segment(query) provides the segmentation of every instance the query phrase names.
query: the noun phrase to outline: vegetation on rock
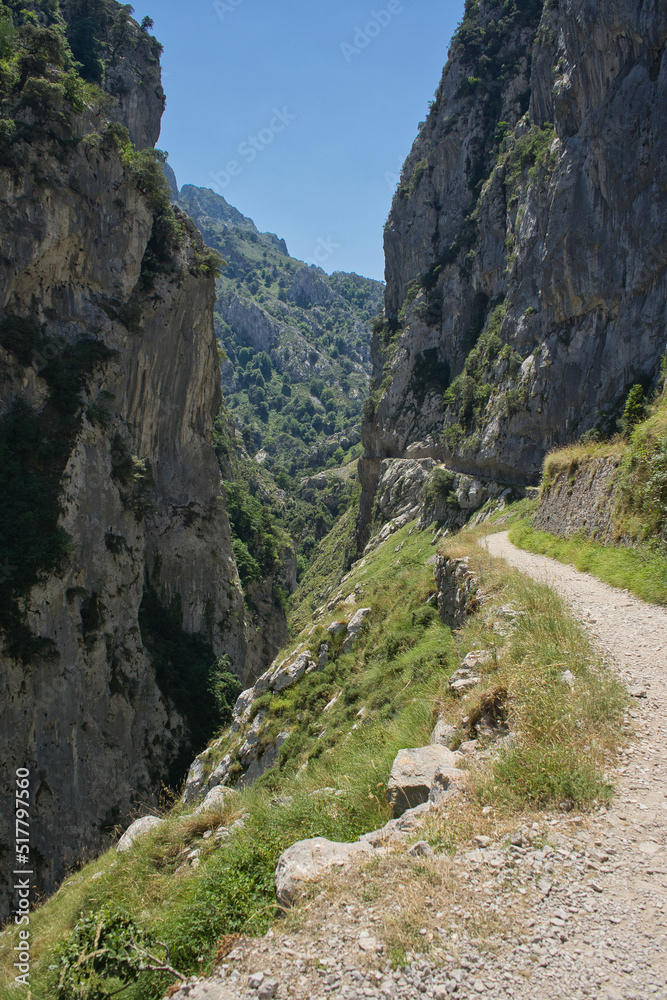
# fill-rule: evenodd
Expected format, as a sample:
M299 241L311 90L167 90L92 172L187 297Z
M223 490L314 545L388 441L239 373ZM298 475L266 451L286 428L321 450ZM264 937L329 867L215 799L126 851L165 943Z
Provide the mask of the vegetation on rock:
M223 382L228 408L250 455L261 454L261 461L281 481L281 477L306 476L356 458L360 452L359 419L368 389L370 322L377 311L384 285L358 275L339 272L330 275L289 256L283 241L269 233L260 233L254 224L213 191L184 186L177 202L195 220L211 253L218 252L226 262L217 279L216 330L224 352Z

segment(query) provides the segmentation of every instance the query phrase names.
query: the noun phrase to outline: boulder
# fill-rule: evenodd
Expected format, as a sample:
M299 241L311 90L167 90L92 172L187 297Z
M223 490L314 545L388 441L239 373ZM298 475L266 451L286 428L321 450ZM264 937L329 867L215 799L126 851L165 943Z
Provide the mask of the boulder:
M359 841L367 843L376 848L391 842L394 843L404 840L406 836L411 836L423 826L432 808L432 803L428 801L406 811L398 818L389 820L382 828L360 836Z
M347 625L347 634L342 646L343 652L349 652L357 642L361 634L365 621L373 610L369 608L362 608L357 611Z
M433 855L433 849L427 841L421 840L413 844L408 850L408 855L415 857L428 857Z
M432 788L444 789L461 774L456 768L457 754L438 744L425 747L401 750L394 761L387 788L387 795L393 818L401 816L405 811L428 801ZM436 784L436 774L439 778Z
M195 809L195 814L201 813L210 810L217 810L222 808L230 798L235 794L234 790L228 787L220 785L217 785L209 791L201 804Z
M296 842L280 856L275 873L277 902L281 907L286 908L292 906L300 894L310 885L318 880L325 872L334 867L342 867L357 857L372 854L372 848L367 842L343 843L333 842L321 837Z
M154 816L147 816L137 820L128 828L120 839L116 848L118 853L124 853L130 850L137 839L151 830L161 825L165 820Z
M442 745L452 750L452 745L457 737L457 729L443 718L439 718L434 728L429 741L430 745Z

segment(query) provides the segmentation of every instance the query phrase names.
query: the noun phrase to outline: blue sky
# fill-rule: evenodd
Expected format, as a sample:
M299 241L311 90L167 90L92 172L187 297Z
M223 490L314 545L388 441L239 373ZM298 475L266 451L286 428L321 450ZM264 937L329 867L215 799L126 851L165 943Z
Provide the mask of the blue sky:
M398 174L438 84L452 35L463 12L463 0L296 0L184 0L135 0L136 16L150 15L155 21L154 33L164 46L163 67L167 104L159 146L168 151L180 185L187 183L213 188L263 229L284 237L293 256L319 263L327 270L353 271L375 278L383 278L382 233Z

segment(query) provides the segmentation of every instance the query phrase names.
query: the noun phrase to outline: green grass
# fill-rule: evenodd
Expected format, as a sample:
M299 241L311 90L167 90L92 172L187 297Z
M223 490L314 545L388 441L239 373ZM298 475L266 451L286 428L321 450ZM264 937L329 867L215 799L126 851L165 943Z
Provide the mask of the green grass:
M219 939L233 933L263 934L276 918L273 869L282 850L299 839L317 836L349 841L387 821L386 784L397 750L426 744L436 716L442 713L459 729L460 739L468 738L485 697L505 689L509 719L516 738L514 745L490 757L473 776L478 796L461 808L478 813L481 799L511 811L548 807L568 797L579 804L605 800L611 792L605 772L620 734L619 718L624 703L621 689L603 674L585 633L572 622L556 596L488 557L474 542L480 526L448 543L453 554L469 554L488 597L481 610L456 637L441 624L434 602L432 529L421 533L413 523L395 534L356 567L342 587L344 602L296 637L316 654L322 641L331 641L328 665L277 694L263 696L254 707L267 713L260 739L270 742L280 730L290 732L274 768L212 815L187 816L181 803L175 803L162 827L150 833L123 856L111 850L70 877L59 891L31 914L33 1000L75 1000L76 993L57 993L59 946L68 940L81 914L99 919L109 905L130 915L147 941L168 945L170 964L185 975L206 973L213 967ZM451 693L448 680L470 648L489 648L494 656L478 688L461 701ZM158 1000L173 980L168 973L142 973L136 982L108 977L103 986L133 1000ZM357 647L346 654L326 630L331 621L349 618L359 606L373 609ZM13 933L10 929L0 939L0 1000L11 1000ZM456 815L448 828L434 831L434 842L454 851L471 824ZM245 826L222 845L202 833L245 816ZM181 871L185 848L200 848L200 868ZM228 733L211 753L216 761L244 735ZM499 609L510 603L524 613L509 625ZM574 693L559 678L566 668L577 677ZM372 870L364 880L364 892L375 894Z
M509 529L510 540L519 547L535 553L552 557L563 563L573 565L580 571L589 573L605 583L628 590L645 601L663 605L667 604L667 556L647 546L640 546L636 548L604 546L579 535L569 538L560 538L549 533L537 531L526 521L521 521Z

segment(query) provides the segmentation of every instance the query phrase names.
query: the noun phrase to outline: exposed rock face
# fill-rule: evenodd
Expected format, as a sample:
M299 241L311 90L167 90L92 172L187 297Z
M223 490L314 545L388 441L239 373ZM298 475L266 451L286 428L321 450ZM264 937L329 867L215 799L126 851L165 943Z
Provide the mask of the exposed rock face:
M226 308L224 314L226 321L233 327L258 351L267 351L273 346L281 331L281 327L272 320L264 310L254 303L234 297Z
M614 515L617 503L619 486L618 482L619 460L615 458L593 458L570 471L563 470L542 492L539 506L534 519L534 528L567 538L581 531L602 544L617 542L617 531L614 521Z
M240 694L235 704L228 740L223 738L212 744L195 759L189 769L183 799L186 804L197 800L210 789L226 784L237 777L240 786L250 784L276 763L280 748L289 735L288 731L279 733L271 740L267 740L265 728L266 713L260 711L252 718L253 703L267 692L278 693L295 684L305 675L315 671L318 665L304 645L300 644L290 655L282 660L275 660L253 685Z
M374 495L369 516L362 506L360 542L370 551L412 520L419 518L421 529L437 522L439 527L456 530L465 524L473 513L490 501L495 501L495 510L510 501L525 496L526 489L487 479L453 472L433 459L391 458L374 463L377 478L361 480ZM381 529L368 540L372 525ZM366 461L362 466L362 472L367 472L370 462ZM362 503L369 498L368 492Z
M2 352L5 377L0 386L0 413L6 414L19 396L38 413L47 405L46 364L88 338L107 349L81 387L62 479L60 526L71 536L70 550L57 570L49 572L20 600L24 621L36 639L50 640L51 655L35 654L27 664L12 657L5 642L0 655L2 801L11 802L9 784L17 767L31 767L33 855L42 859L39 888L50 889L65 869L104 843L118 823L128 823L132 810L154 801L162 780L188 739L188 724L160 685L138 616L148 582L160 606L171 606L186 632L206 634L216 655L228 654L233 671L244 673L243 598L234 562L219 470L211 444L213 420L221 399L213 321L214 279L195 276L195 262L205 248L193 226L183 221L183 241L171 264L146 285L141 271L153 224L153 210L113 143L105 143L105 119L88 114L75 122L68 154L54 157L48 144L34 148L40 170L2 171L0 283L0 322L11 316L37 324L48 357L22 358L9 349ZM136 96L136 79L148 81L143 64L121 63L117 75L124 117L140 146L157 137L162 106L158 68L150 79L150 94ZM3 814L1 840L9 844L8 811ZM79 141L97 131L100 141ZM7 896L2 896L0 916L6 912Z
M105 89L118 100L118 120L125 124L136 149L154 148L160 134L161 118L165 105L165 96L161 81L161 72L159 60L153 51L150 39L138 32L132 49L128 48L120 53L114 65L107 68L105 76Z
M325 305L333 301L343 301L323 279L325 272L314 266L305 266L297 271L288 293L288 299L302 308Z
M466 618L479 603L478 580L469 567L469 558L451 559L437 554L435 565L435 578L438 589L437 600L440 617L443 623L452 628L458 628L465 623Z
M515 16L498 0L469 3L430 114L407 161L386 229L386 326L373 337L375 412L364 428L366 456L361 469L366 520L383 459L394 456L445 461L453 470L516 483L536 482L546 450L584 433L619 400L630 381L656 376L664 346L667 258L663 236L667 219L667 63L661 58L667 36L667 25L658 2L560 0L560 4L518 3Z

